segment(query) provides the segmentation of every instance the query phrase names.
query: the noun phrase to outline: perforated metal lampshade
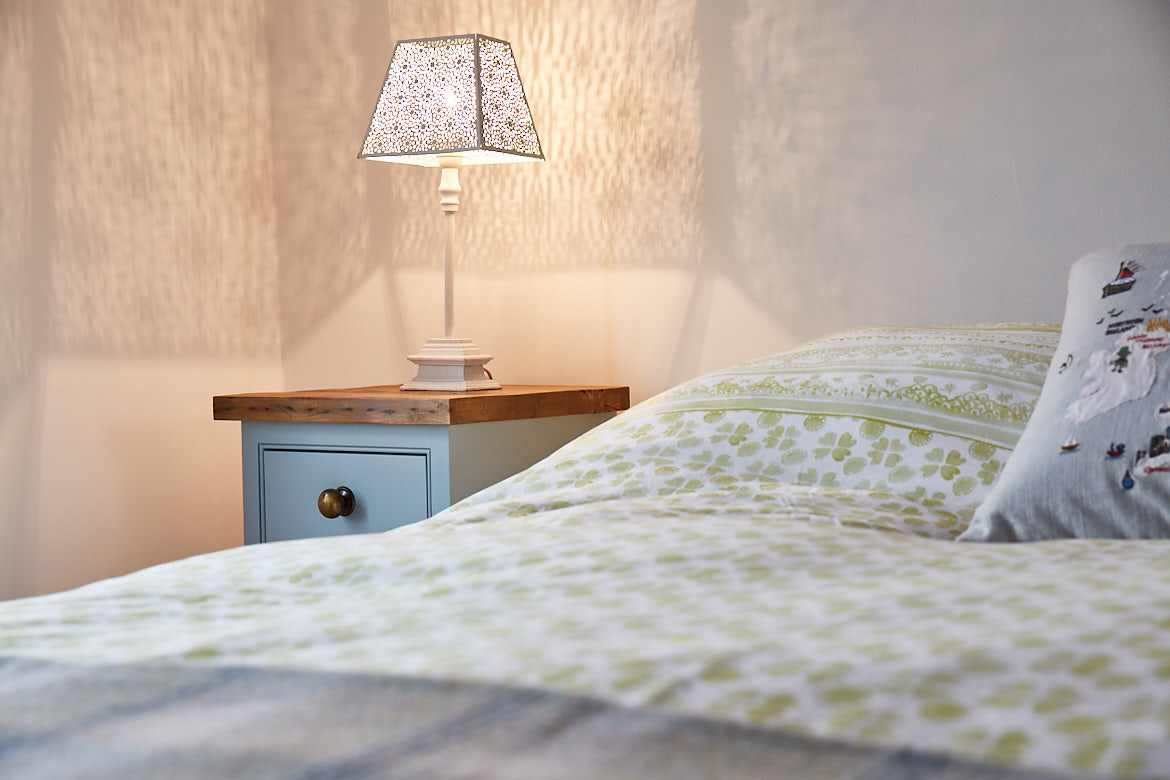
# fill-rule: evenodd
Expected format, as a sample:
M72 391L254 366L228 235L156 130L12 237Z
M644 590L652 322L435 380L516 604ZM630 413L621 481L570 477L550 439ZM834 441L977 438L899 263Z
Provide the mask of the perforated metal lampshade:
M540 160L544 157L509 42L478 34L398 41L359 156L369 159L437 167L439 154L460 153L463 165Z

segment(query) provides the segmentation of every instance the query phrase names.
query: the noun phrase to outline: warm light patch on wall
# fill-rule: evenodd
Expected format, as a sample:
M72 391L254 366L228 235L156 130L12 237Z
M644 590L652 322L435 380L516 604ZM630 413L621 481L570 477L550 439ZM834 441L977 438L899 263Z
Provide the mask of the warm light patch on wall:
M270 354L279 347L277 262L275 242L264 6L247 0L210 3L192 0L132 4L95 0L58 6L63 119L54 159L36 161L53 175L59 236L52 268L52 309L56 346L71 351L189 354Z

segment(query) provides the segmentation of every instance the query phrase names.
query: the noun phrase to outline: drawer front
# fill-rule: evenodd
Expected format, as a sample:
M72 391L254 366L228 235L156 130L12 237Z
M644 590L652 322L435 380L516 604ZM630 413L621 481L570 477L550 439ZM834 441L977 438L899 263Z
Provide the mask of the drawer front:
M261 449L261 542L383 531L424 519L429 515L428 457L426 452L395 452L330 449L297 449L266 447ZM318 511L317 500L322 491L341 486L349 487L355 495L355 509L346 517L327 518Z

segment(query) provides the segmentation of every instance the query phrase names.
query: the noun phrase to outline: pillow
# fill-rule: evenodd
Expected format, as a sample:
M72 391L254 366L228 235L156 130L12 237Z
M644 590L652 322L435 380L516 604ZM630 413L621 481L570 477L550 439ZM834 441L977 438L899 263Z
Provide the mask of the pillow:
M1070 274L1063 331L1034 413L999 480L960 539L966 541L1028 541L1062 538L1170 538L1170 354L1170 296L1170 244L1125 247L1095 252L1075 262Z
M590 431L526 471L479 494L474 501L515 500L517 513L604 500L718 491L760 496L782 485L814 486L819 490L859 491L901 515L912 532L952 539L966 529L976 506L986 495L1034 409L1059 333L1058 325L1013 323L956 327L902 327L866 328L830 335L790 350L695 378L642 403Z
M708 374L669 390L627 414L631 416L705 412L728 432L760 443L760 452L775 480L788 483L900 493L915 493L936 499L960 497L976 504L985 496L1033 411L1060 330L1053 324L1005 323L946 327L881 327L857 329L824 336L788 351Z

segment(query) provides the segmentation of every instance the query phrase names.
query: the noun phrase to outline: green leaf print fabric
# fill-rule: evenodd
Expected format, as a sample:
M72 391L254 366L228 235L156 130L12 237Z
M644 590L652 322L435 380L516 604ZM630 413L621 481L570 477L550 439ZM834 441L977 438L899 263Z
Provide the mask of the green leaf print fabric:
M424 522L381 534L259 545L192 558L56 595L0 604L0 655L83 663L168 662L312 669L475 680L583 694L606 701L884 747L904 747L1028 767L1124 776L1166 775L1170 765L1170 588L1167 543L1069 540L1026 545L962 545L951 542L989 488L1034 403L1057 333L1049 326L856 331L696 380L639 405L524 472Z
M807 495L830 495L858 503L863 509L841 515L836 504L821 514L824 521L865 524L939 538L952 538L965 529L976 507L990 489L1034 407L1059 334L1057 325L1002 324L948 328L866 328L832 335L791 350L697 378L645 402L572 443L545 462L468 500L467 506L504 498L492 511L525 513L582 501L718 491L754 492L762 505L782 486L800 485L824 489Z

